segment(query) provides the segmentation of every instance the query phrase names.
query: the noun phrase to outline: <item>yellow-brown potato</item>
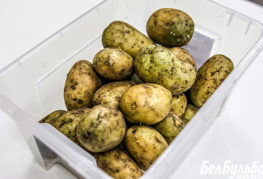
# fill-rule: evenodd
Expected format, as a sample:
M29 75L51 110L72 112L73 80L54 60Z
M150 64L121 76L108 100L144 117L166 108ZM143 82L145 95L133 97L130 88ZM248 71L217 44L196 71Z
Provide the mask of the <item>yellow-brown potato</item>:
M151 165L161 154L166 148L168 145L166 141L160 133L154 129L150 127L141 125L136 125L128 129L126 134L125 141L125 145L127 149L139 166L141 168L144 170L148 169Z
M184 61L188 62L189 63L196 69L197 69L196 64L196 63L193 57L186 49L179 47L172 47L174 48L170 48L170 51L175 54L178 59Z
M186 124L192 119L199 109L200 108L198 108L191 104L188 104L186 108L185 112L182 117L183 122Z
M125 152L118 148L115 149L107 152L101 153L96 154L96 158L98 167L99 167L115 179L135 179L139 178L143 174L139 167L136 164Z
M120 108L124 115L126 120L127 120L131 123L138 124L143 123L141 124L152 125L157 123L164 119L168 114L170 110L171 104L171 100L172 96L170 91L159 85L155 84L147 83L139 84L129 88L121 97Z
M227 57L223 55L219 54L220 55L215 55L209 58L200 68L197 73L197 78L193 86L191 87L190 92L191 99L194 105L198 107L201 107L227 77L230 74L234 67L232 61Z
M150 44L154 44L154 42L146 36L130 25L124 22L120 21L113 21L104 31L102 37L102 42L104 47L118 48L123 50L127 53L133 57L135 57L140 48Z
M103 86L96 91L93 97L93 105L97 105L102 104L108 105L115 108L119 108L120 100L124 92L130 87L134 85L135 84L131 81L122 81L118 82L115 82L109 83Z
M176 115L172 112L170 112L166 117L164 120L157 124L153 126L166 140L168 143L168 144L172 142L172 141L180 132L184 127L185 125L183 121Z
M120 144L124 137L126 130L126 125L122 114L119 110L110 107L106 105L97 105L90 109L90 111L87 115L83 116L81 120L77 126L77 138L81 145L87 150L91 152L103 152L108 151Z
M182 116L186 108L187 104L187 100L186 96L182 93L183 94L176 95L172 97L171 110L173 113L180 117Z
M133 68L133 60L131 56L122 50L121 49L113 48L105 48L97 53L94 58L93 61L93 66L97 73L104 78L112 80L122 80L126 79L132 74Z
M64 99L66 106L68 110L81 108L84 107L91 107L93 95L97 88L98 88L102 85L101 81L94 71L91 63L85 60L81 60L77 62L76 62L70 70L67 76L64 89Z
M41 123L48 123L52 125L57 119L58 118L65 113L67 112L63 110L57 110L55 111L54 111L43 118L38 122Z

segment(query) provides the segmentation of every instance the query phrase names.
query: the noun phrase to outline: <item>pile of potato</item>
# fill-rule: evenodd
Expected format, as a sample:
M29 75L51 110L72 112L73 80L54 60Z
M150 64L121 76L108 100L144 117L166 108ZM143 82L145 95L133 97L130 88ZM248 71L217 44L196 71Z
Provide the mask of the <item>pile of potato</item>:
M103 33L102 38L103 49L94 56L93 64L85 60L80 60L74 64L67 75L64 91L64 100L68 111L58 110L51 113L40 121L51 124L74 142L90 152L97 160L97 165L111 176L115 178L138 178L143 174L142 170L147 170L179 133L234 68L230 59L223 55L216 55L208 59L198 71L194 59L190 53L181 47L187 44L192 38L194 31L194 23L190 16L180 10L169 8L164 8L156 11L151 15L147 23L147 31L149 38L130 25L121 21L115 21L109 24Z

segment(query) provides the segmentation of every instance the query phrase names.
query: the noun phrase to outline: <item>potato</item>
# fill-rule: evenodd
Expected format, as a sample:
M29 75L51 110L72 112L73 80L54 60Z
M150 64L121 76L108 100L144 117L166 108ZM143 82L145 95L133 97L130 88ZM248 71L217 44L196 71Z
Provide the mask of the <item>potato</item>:
M158 132L154 129L150 127L141 125L136 125L128 129L126 134L125 141L125 145L127 149L139 166L141 168L144 170L148 169L151 165L161 154L166 148L168 145L166 141L159 132Z
M93 64L94 68L98 74L107 79L114 80L121 80L126 79L132 74L133 68L133 61L132 57L123 51L123 50L115 48L105 48L97 53L94 58L93 60Z
M139 167L136 164L125 152L118 148L107 152L97 154L96 157L98 167L99 167L111 176L116 179L135 179L139 178L143 174Z
M96 91L93 97L93 101L92 99L93 105L105 104L115 108L119 108L120 100L124 92L130 87L134 85L134 83L130 81L122 81L120 82L115 82L109 83L103 86Z
M187 62L178 59L171 51L166 48L160 46L152 45L148 45L148 46L141 48L136 57L134 65L136 74L145 82L151 83L155 83L159 84L163 86L171 91L173 95L181 94L190 88L193 84L196 78L196 70L192 65Z
M172 53L176 55L176 57L180 60L185 61L189 63L196 69L197 69L196 64L196 63L193 57L186 49L179 47L174 47L169 49Z
M192 119L199 109L199 108L196 107L191 104L188 104L184 113L182 117L183 122L186 124Z
M138 77L139 76L135 73L133 73L131 77L131 81L132 81L137 84L145 83Z
M157 124L153 126L166 140L168 143L168 144L172 142L172 141L180 132L184 127L185 125L183 121L176 115L172 112L170 112L166 117L164 120Z
M187 104L187 99L185 95L184 94L180 94L172 97L171 110L173 113L180 117L182 116L186 108Z
M186 45L191 39L193 35L194 31L194 23L192 19L189 15L182 11L176 9L170 8L164 8L156 11L151 15L147 23L147 32L150 38L157 43L161 44L161 45L169 47Z
M201 107L214 92L232 71L234 67L232 61L227 57L223 55L219 54L211 57L201 66L197 73L197 78L195 82L190 91L190 96L192 101L195 106L200 107Z
M57 119L53 124L54 127L56 128L65 135L73 141L77 143L78 143L76 135L76 127L79 122L83 116L85 114L89 113L90 109L86 108L81 108L83 109L76 109L69 111L68 111L62 115L58 118Z
M144 84L139 84L129 88L123 95L120 102L120 108L124 115L126 120L127 120L131 123L138 124L143 123L141 124L152 125L157 123L164 119L168 114L170 110L171 104L172 95L171 95L170 91L159 85L155 84L146 83Z
M122 113L118 110L105 105L98 105L93 107L88 114L84 116L77 126L77 138L81 145L87 150L91 152L104 152L112 149L121 143L124 137L126 129L126 125Z
M104 31L102 37L102 42L104 47L118 48L123 50L127 53L133 57L135 57L140 48L150 44L154 44L154 42L146 36L130 25L124 22L120 21L113 21Z
M81 108L84 107L91 107L92 101L92 97L96 89L98 88L102 85L101 81L94 71L93 70L92 65L90 62L83 60L79 60L81 61L76 62L70 70L67 76L64 89L64 98L65 104L68 110Z
M38 122L41 123L46 123L53 124L57 119L58 118L65 113L67 112L63 110L57 110L55 111L54 111L43 118Z

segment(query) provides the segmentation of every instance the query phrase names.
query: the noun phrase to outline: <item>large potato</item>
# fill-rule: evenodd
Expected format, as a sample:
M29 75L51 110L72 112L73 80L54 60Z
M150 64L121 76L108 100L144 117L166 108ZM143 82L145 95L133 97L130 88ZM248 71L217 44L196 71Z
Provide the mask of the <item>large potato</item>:
M66 106L68 110L81 108L84 107L91 107L92 99L92 97L96 89L100 87L102 85L101 81L94 71L93 72L92 64L89 62L85 60L81 60L77 62L76 62L70 70L67 76L64 89L64 99Z
M104 152L112 149L121 143L124 137L126 129L126 125L122 113L118 110L105 105L99 105L94 107L93 107L87 115L83 116L81 121L77 124L77 138L81 145L87 150L91 152Z
M182 116L186 108L187 104L187 100L186 96L182 93L183 94L176 95L172 97L171 110L172 112L180 117Z
M67 112L63 110L57 110L55 111L54 111L49 114L40 120L39 123L46 123L53 124L59 117L65 113Z
M57 119L53 124L54 127L56 128L65 135L73 141L77 143L78 143L76 135L76 127L79 122L85 113L86 114L91 110L87 108L83 108L81 109L76 109L69 111L68 111L62 115L58 118Z
M142 123L148 125L152 125L157 123L164 119L168 114L170 110L171 104L171 100L172 96L170 91L159 85L155 84L146 83L144 84L140 84L129 88L122 96L120 104L120 108L124 115L126 120L132 123L138 124Z
M189 42L193 35L194 31L194 23L192 19L189 15L182 11L176 9L168 8L164 8L156 11L151 15L147 23L147 32L150 38L154 40L157 43L161 44L161 45L170 47L175 46L181 46L185 45Z
M180 60L186 61L187 62L191 64L191 66L192 64L194 68L197 69L196 64L196 63L193 57L186 49L179 47L175 47L168 49L177 56L176 57Z
M193 104L198 107L201 107L214 92L232 71L234 67L232 61L227 57L223 55L219 54L211 57L201 66L197 73L197 78L195 82L190 91L191 101L192 99Z
M183 121L176 115L172 112L170 112L166 117L164 120L157 124L153 126L157 131L159 131L169 144L170 143L171 143L173 139L177 136L184 127L185 125Z
M186 124L192 119L197 112L198 112L199 108L196 107L191 104L188 104L184 113L182 117L183 122Z
M192 65L187 62L178 59L171 51L166 48L160 46L152 45L148 45L148 46L141 48L136 57L134 65L136 73L144 82L152 83L156 83L161 85L165 87L171 91L173 95L181 94L190 88L193 84L196 78L196 70Z
M136 164L125 152L120 149L116 149L102 153L98 153L96 156L97 163L98 167L99 167L111 176L116 179L135 179L139 178L143 174L139 167Z
M126 136L125 139L125 145L127 149L139 166L141 168L145 170L149 168L153 162L157 159L166 148L168 145L166 141L159 132L158 132L154 129L150 127L141 125L136 125L138 126L133 126L127 130Z
M130 81L122 81L120 82L115 82L109 83L103 86L96 91L93 97L93 105L105 104L110 106L112 107L119 108L120 100L124 92L130 87L134 85L134 83Z
M120 21L113 21L104 31L102 37L102 41L104 48L108 47L117 48L124 50L125 52L129 54L133 57L135 57L140 48L150 44L154 44L154 42L146 36L130 25L124 22Z
M123 50L115 48L105 48L97 53L94 58L93 60L93 64L94 68L98 74L107 79L114 80L121 80L126 79L132 74L133 68L133 61L132 57L123 51Z

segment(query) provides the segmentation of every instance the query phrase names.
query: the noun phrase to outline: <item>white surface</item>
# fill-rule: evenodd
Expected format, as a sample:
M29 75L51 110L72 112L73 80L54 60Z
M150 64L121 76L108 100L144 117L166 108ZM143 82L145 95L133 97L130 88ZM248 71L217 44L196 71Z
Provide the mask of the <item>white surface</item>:
M174 177L183 179L196 178L228 178L220 175L214 176L199 176L200 168L203 160L208 160L213 163L222 163L226 160L230 160L237 164L246 163L250 164L255 160L263 162L263 145L262 140L263 132L262 128L263 124L263 119L261 112L263 97L263 72L261 69L263 66L263 54L262 52L250 67L235 87L230 98L227 102L225 109L217 121L206 134L185 161ZM90 6L91 1L80 0L76 2L72 0L59 0L55 1L49 0L44 1L36 0L26 0L22 1L14 0L2 0L0 3L0 21L2 25L0 29L0 69L27 51L75 18L85 12ZM22 137L16 127L14 122L4 114L0 112L0 140L1 144L0 151L0 178L76 178L72 174L60 166L55 166L48 172L41 168L34 159ZM260 7L241 0L215 0L262 22L263 22L263 11Z

